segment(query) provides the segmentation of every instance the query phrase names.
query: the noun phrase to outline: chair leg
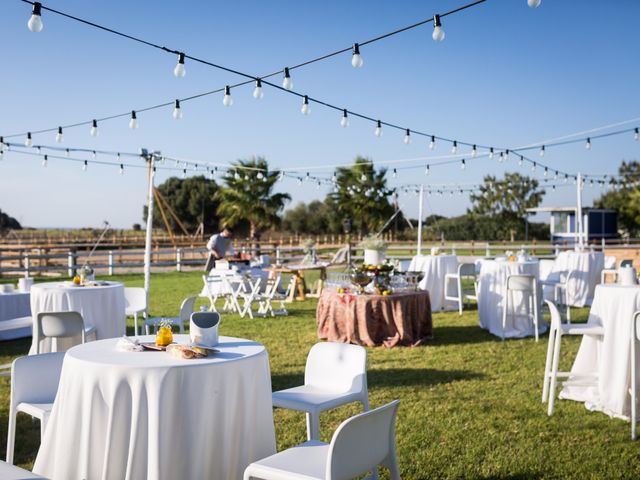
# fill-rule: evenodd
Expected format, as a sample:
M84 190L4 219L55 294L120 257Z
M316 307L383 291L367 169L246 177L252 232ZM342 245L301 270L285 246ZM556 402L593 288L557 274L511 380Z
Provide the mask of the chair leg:
M462 315L463 307L463 297L461 281L460 277L458 277L457 280L458 298L459 314Z
M509 294L509 290L507 288L504 298L503 312L502 321L502 330L501 335L503 342L505 339L505 334L507 315Z
M552 369L549 382L550 382L549 400L548 409L548 416L552 416L554 407L556 392L558 367L559 363L561 338L562 336L559 330L556 333L554 341L554 348L552 364Z
M138 315L136 311L133 316L134 316L134 335L137 337L139 333L138 328Z
M306 412L307 434L307 440L320 440L320 435L319 414L312 413Z
M543 386L542 395L542 404L548 401L549 387L550 373L551 367L552 355L554 347L555 330L550 328L549 334L549 338L547 351L545 365Z
M537 296L535 294L535 290L533 295L532 293L533 313L533 320L535 332L535 341L538 342L539 340L539 320Z
M17 412L12 408L10 408L8 427L8 432L6 454L6 462L9 464L13 464L14 458L14 451L16 428Z

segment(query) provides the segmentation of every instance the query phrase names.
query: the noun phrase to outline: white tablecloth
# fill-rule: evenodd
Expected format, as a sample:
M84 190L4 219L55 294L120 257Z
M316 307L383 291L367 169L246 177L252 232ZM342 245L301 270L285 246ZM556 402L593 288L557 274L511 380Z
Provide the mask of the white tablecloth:
M603 338L584 336L572 368L571 373L598 373L597 387L564 387L559 397L585 402L588 409L604 412L612 416L628 418L630 414L630 398L629 394L631 365L630 358L631 326L634 312L640 310L640 286L597 285L588 323L603 326L605 332ZM638 380L640 383L640 365L638 365Z
M19 292L15 291L11 293L0 293L0 322L16 318L29 316L31 315L30 304L30 294L27 292ZM31 328L21 328L8 331L0 332L0 340L4 340L27 337L31 336Z
M411 261L408 271L424 273L424 278L420 281L419 286L422 290L427 290L430 296L432 311L436 312L442 310L452 310L457 308L456 302L445 301L444 297L445 277L446 274L457 274L458 262L457 256L453 255L415 255Z
M116 282L106 282L108 285L91 287L70 286L68 282L49 282L37 284L31 287L31 311L35 322L36 316L39 312L66 311L76 311L81 313L86 326L95 326L97 330L97 338L101 339L119 337L126 334L124 288L123 284ZM58 351L63 351L80 342L80 337L76 339L61 339L57 341ZM51 351L51 339L43 339L41 343L41 353ZM32 344L30 354L35 353L35 345Z
M550 279L554 279L558 280L561 274L565 274L571 271L576 272L575 277L570 280L567 286L567 301L569 305L576 307L583 307L592 304L595 288L601 282L601 273L604 267L604 253L600 252L586 252L564 251L557 256ZM545 287L545 298L553 301L553 287Z
M212 269L209 273L208 277L214 279L209 284L210 293L219 295L232 292L225 291L224 284L220 281L216 281L214 280L219 279L224 276L231 283L243 280L243 275L249 274L254 281L259 278L262 279L260 291L262 291L268 276L268 272L259 268L252 268L240 271L229 269ZM207 287L204 285L200 295L202 297L208 297Z
M497 260L482 260L479 281L478 301L479 321L481 327L488 330L494 335L502 336L502 320L507 276L519 274L534 275L537 280L539 273L539 265L537 261L514 262ZM504 334L506 338L518 338L535 335L532 319L526 317L526 307L528 303L528 297L515 291L509 301L509 310ZM545 332L547 327L542 318L539 295L538 303L539 315L539 333Z
M33 470L53 480L198 479L241 479L245 466L256 460L275 453L275 434L273 420L269 364L266 349L258 342L221 336L218 348L221 352L209 358L197 360L176 359L163 352L122 352L115 350L116 338L76 346L67 352L56 399ZM187 343L188 335L175 335L176 342ZM153 337L141 337L149 342Z

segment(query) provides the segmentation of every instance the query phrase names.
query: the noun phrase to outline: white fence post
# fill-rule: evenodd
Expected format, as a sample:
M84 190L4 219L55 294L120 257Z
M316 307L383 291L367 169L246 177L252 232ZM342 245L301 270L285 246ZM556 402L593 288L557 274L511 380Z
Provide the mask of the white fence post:
M281 265L281 252L279 244L277 247L276 245L276 250L275 254L276 258L276 265Z
M485 253L485 257L490 257L491 255L490 250L490 246L488 242L486 245Z
M114 275L114 260L113 251L109 251L108 254L108 275L110 276Z
M456 255L456 247L457 246L453 245L451 250L451 254L454 255Z
M24 264L25 276L28 277L29 277L30 269L30 258L28 253L24 255Z
M68 276L72 278L75 274L76 269L75 268L75 254L71 249L68 253Z
M179 248L177 248L176 251L176 270L179 272L181 272L182 267L181 263L182 257L182 250Z

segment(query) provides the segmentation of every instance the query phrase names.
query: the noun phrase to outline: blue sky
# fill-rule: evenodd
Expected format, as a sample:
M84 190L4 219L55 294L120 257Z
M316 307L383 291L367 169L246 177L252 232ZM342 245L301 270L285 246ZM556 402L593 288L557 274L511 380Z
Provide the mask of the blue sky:
M494 0L442 20L447 39L433 43L429 24L363 48L364 68L353 69L348 53L292 72L296 90L377 118L451 138L506 147L527 144L640 116L638 56L640 3L632 0L598 1L543 0L540 9L528 9L525 0ZM0 50L2 57L0 135L78 122L172 100L237 82L237 76L188 62L186 78L172 76L175 57L44 12L44 30L37 35L27 30L30 6L18 0L4 0L0 17ZM54 0L46 5L258 76L426 18L468 2L462 1L341 1L149 2ZM223 108L220 94L183 104L184 119L173 121L170 108L139 115L140 128L132 132L125 118L100 124L100 137L90 137L88 126L66 130L63 146L129 151L145 147L173 156L225 163L253 155L264 155L274 167L316 167L350 162L357 155L367 156L382 166L393 160L447 154L450 147L429 151L426 140L416 138L409 146L402 144L403 133L386 130L382 138L374 137L372 124L352 118L350 128L342 129L336 112L313 105L310 117L301 116L299 99L266 87L262 101L252 99L253 86L234 90L234 107ZM92 166L84 173L78 164L52 160L45 170L37 159L9 153L0 164L0 208L29 226L97 226L105 219L122 228L140 221L145 197L145 170L118 172L118 168ZM640 145L629 135L595 141L590 152L582 144L550 149L544 159L551 167L573 172L614 173L622 159L639 159ZM423 176L425 160L408 163L419 168L404 170L391 186L404 183L475 183L485 175L517 170L517 164L480 159L469 163L464 172L456 165L433 168L430 177ZM429 197L425 213L460 214L468 207L467 197ZM293 195L293 203L324 197L328 191L286 180L280 187ZM570 187L547 193L544 206L574 204L576 192ZM400 203L409 215L417 215L416 197L403 196ZM54 145L53 133L33 137L36 143ZM589 204L599 189L586 187L584 203ZM169 176L160 172L159 182Z

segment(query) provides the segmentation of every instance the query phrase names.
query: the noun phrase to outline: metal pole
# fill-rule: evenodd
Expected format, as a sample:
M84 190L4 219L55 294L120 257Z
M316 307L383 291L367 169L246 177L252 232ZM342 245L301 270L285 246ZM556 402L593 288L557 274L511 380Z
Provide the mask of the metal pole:
M155 153L149 154L146 150L142 150L142 156L148 161L148 196L146 233L144 259L144 287L146 292L147 302L147 307L149 304L150 280L151 253L152 247L152 224L154 200L154 175L155 171L154 162Z
M577 175L577 198L576 221L576 228L578 239L577 237L578 242L577 243L580 250L582 250L584 240L583 236L582 213L582 193L583 183L582 174L579 172Z
M421 184L419 192L418 225L417 240L417 255L421 255L422 241L422 230L423 214L424 192L424 185Z

